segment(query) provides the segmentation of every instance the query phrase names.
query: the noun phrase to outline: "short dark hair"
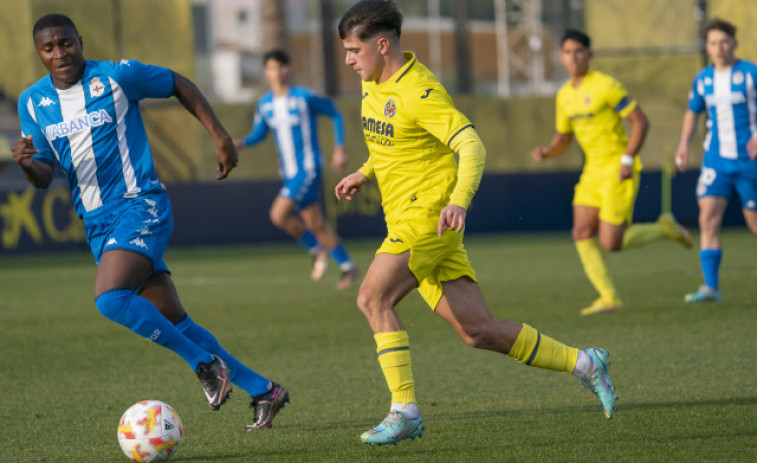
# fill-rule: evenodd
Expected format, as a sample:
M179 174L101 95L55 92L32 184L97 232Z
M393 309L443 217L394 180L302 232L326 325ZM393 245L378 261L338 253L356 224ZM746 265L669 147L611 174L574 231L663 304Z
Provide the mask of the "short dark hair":
M731 23L716 17L709 20L705 23L702 29L702 38L706 39L708 34L712 30L718 30L727 34L733 39L735 39L736 33L737 28Z
M563 35L561 41L561 46L568 40L572 40L580 43L587 49L591 48L591 40L589 36L583 32L579 30L575 29L567 29Z
M397 38L400 38L403 18L402 14L396 4L393 0L361 0L346 11L337 25L340 38L344 40L349 35L354 32L359 39L363 41L376 35L381 32L391 32L395 33Z
M264 66L269 60L274 60L283 65L289 66L290 62L290 58L288 53L283 50L279 49L273 49L265 53L263 57L263 62Z
M51 27L71 27L79 37L79 33L74 23L69 17L62 14L53 13L45 15L38 19L33 27L33 37L35 37L37 33L44 29Z

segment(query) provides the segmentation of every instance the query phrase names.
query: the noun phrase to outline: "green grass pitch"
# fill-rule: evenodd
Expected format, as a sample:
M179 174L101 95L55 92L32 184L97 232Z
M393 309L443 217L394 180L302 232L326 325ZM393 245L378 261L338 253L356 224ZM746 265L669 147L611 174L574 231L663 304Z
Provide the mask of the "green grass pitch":
M620 397L615 419L605 420L598 403L571 375L524 367L501 355L468 348L444 322L429 310L414 291L397 309L410 334L417 394L426 426L425 437L387 448L364 446L357 437L382 419L390 402L369 329L355 305L356 288L340 293L332 289L339 274L332 264L323 282L309 282L309 258L294 244L170 249L166 258L186 308L194 320L210 329L227 349L256 370L288 387L293 401L277 418L275 429L248 433L241 431L251 417L247 395L238 389L220 412L210 412L193 372L174 354L144 340L100 316L91 299L95 266L89 255L81 253L0 258L0 460L11 462L126 462L116 440L116 423L127 406L144 399L160 399L174 406L183 420L185 438L175 462L324 461L534 462L757 461L757 248L754 237L741 230L726 230L721 281L724 303L688 306L681 299L701 282L697 252L662 242L607 258L626 307L620 313L583 317L577 312L595 298L567 233L519 235L469 236L465 242L486 300L497 317L526 322L561 341L580 347L599 345L610 350L611 374ZM364 270L379 241L346 243Z

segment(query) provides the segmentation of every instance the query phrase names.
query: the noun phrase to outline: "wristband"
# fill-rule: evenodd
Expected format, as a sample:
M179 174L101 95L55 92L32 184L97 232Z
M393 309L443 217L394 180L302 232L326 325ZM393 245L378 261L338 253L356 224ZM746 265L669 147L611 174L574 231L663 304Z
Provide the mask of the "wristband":
M634 164L634 156L632 155L627 154L623 154L620 159L620 164L624 166L633 166Z

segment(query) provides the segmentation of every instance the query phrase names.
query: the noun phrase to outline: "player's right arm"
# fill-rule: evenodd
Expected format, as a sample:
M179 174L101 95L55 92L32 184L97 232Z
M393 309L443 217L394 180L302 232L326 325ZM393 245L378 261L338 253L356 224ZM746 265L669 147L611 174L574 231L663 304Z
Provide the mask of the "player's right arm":
M566 133L556 132L547 147L538 146L533 149L531 153L533 159L539 163L543 163L546 159L559 156L565 152L572 142L573 137L573 133Z
M16 139L11 148L14 160L22 169L28 181L37 188L43 189L48 187L52 181L54 172L53 165L34 159L34 155L39 153L39 150L35 148L32 135Z
M676 165L679 171L684 172L687 166L689 151L689 146L691 139L695 133L699 114L706 109L706 104L704 98L704 85L700 78L700 74L694 78L688 97L688 107L684 115L682 126L681 136L675 158Z

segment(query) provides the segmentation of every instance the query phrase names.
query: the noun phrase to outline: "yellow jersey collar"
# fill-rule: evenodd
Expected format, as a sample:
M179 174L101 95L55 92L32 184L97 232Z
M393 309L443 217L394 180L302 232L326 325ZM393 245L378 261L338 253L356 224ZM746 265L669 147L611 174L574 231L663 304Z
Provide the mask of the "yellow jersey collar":
M406 74L417 62L416 55L412 52L408 51L404 51L403 55L407 62L392 77L383 83L391 82L398 83Z

